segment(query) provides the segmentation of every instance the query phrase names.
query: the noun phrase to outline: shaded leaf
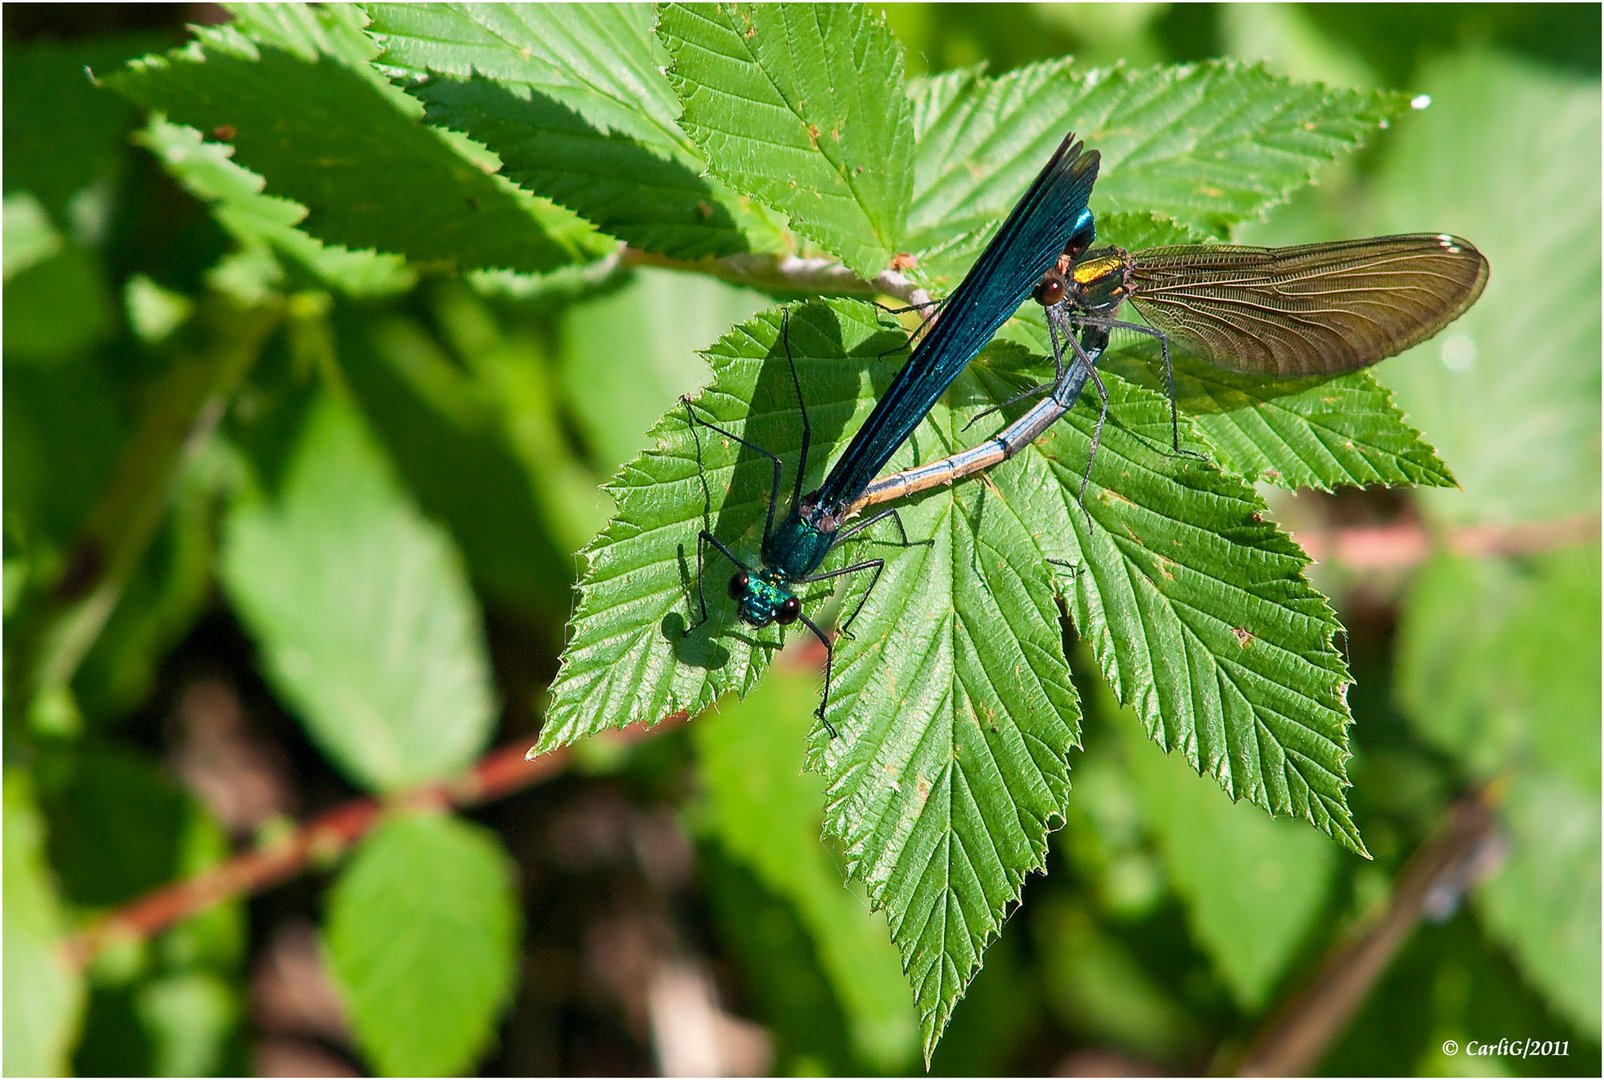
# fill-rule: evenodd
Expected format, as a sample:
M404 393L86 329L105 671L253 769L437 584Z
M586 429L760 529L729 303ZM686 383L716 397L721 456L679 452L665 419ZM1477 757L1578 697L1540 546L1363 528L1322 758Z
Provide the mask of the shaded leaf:
M1157 841L1171 883L1187 907L1192 933L1243 1010L1254 1014L1273 1002L1272 994L1289 972L1327 904L1337 865L1336 853L1316 835L1290 821L1278 821L1240 811L1224 802L1204 779L1181 775L1178 762L1167 761L1128 735L1125 761L1140 787L1140 798L1149 831Z
M707 164L674 121L681 108L661 73L669 59L651 33L652 9L643 5L369 4L370 33L383 48L376 62L408 78L410 92L428 104L428 120L467 134L499 155L505 175L529 190L569 208L636 247L680 259L784 248L783 234L767 214L706 173Z
M201 131L227 133L238 164L265 179L269 193L287 197L309 209L301 227L324 242L401 253L412 259L442 261L461 268L485 267L540 271L593 257L603 250L587 225L565 212L527 196L503 179L486 174L489 163L456 138L420 123L421 107L366 65L361 36L312 22L272 45L251 40L234 27L196 28L196 40L180 50L139 60L104 81L134 100Z

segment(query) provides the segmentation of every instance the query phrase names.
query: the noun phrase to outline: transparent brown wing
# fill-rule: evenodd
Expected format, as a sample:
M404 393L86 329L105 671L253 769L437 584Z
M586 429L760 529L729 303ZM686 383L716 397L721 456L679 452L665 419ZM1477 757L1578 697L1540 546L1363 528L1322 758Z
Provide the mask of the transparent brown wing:
M1427 340L1469 308L1484 288L1490 270L1484 257L1468 241L1442 234L1410 234L1279 248L1214 245L1162 247L1134 253L1132 302L1142 316L1184 350L1228 369L1277 377L1338 374L1363 368Z

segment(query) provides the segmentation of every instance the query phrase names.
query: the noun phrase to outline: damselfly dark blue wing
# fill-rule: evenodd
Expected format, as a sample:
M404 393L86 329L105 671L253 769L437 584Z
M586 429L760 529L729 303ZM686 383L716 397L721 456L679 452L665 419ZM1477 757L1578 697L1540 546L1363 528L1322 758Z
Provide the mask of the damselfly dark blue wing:
M1021 304L1058 257L1078 228L1088 225L1087 207L1099 166L1099 153L1083 149L1072 135L1066 138L1003 222L974 265L943 306L939 316L818 490L820 507L845 507L857 499L955 378Z

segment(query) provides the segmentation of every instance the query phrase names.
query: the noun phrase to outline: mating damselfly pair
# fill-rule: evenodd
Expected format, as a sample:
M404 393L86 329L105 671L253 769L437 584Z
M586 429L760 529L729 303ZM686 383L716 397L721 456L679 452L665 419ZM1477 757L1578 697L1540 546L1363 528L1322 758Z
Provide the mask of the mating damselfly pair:
M797 587L854 573L870 573L869 590L885 565L879 557L820 572L832 549L896 513L886 508L854 522L861 511L972 475L1015 455L1071 408L1090 380L1103 403L1080 490L1084 496L1107 412L1108 395L1095 369L1115 329L1154 338L1160 346L1171 407L1172 450L1181 451L1170 347L1223 368L1266 378L1329 377L1359 370L1425 341L1466 311L1486 286L1488 263L1471 243L1446 234L1414 234L1276 248L1197 244L1134 251L1098 246L1090 201L1101 158L1070 136L1064 140L998 229L964 279L927 324L912 354L817 489L803 494L812 434L803 386L787 353L801 432L800 457L786 508L779 512L784 470L779 456L685 408L692 427L705 426L769 461L773 474L759 558L751 564L705 527L699 534L694 628L706 620L705 557L709 544L738 568L728 585L741 621L753 627L801 622L824 644L827 656L824 692L817 713L826 727L834 653L829 635L803 612ZM1044 307L1056 376L1034 390L1042 400L995 435L969 450L880 479L876 476L969 362L1028 298ZM846 633L868 596L867 590L840 627ZM1142 322L1116 318L1128 302Z

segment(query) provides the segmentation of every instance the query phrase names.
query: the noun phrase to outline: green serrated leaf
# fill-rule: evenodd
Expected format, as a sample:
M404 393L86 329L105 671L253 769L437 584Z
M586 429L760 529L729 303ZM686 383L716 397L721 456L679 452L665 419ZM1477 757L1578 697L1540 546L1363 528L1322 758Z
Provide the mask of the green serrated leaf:
M661 10L658 33L672 59L668 79L685 107L680 123L706 154L711 170L734 188L788 214L793 228L835 254L860 276L871 277L888 267L904 246L904 224L912 181L913 137L903 85L903 54L880 14L859 5L667 5Z
M647 433L655 446L626 465L607 487L618 507L610 523L583 554L586 564L568 640L537 747L542 753L599 731L643 721L653 724L679 710L697 713L726 691L750 689L778 646L777 630L747 632L718 601L731 569L709 548L709 622L685 635L696 608L698 530L705 526L737 548L761 526L773 476L769 461L702 430L693 435L683 407L675 407ZM790 341L818 446L833 445L867 415L870 405L863 392L864 368L877 369L881 386L894 369L902 335L877 321L874 309L858 302L805 304L792 314ZM714 385L694 400L700 415L781 454L789 477L797 459L797 404L780 337L783 313L774 308L734 328L703 354L715 371ZM810 464L810 477L822 475L822 464Z
M26 769L7 767L4 779L4 990L7 1007L4 1014L4 1072L8 1075L68 1075L71 1071L70 1054L86 1001L82 973L69 964L61 947L65 926L44 851L45 822L34 799L32 782Z
M495 165L459 138L420 123L421 107L355 56L347 28L313 22L302 39L288 33L271 43L254 41L233 27L196 28L197 40L180 50L139 60L104 81L125 95L180 122L230 141L238 164L264 178L271 193L288 197L309 210L302 228L324 241L354 248L398 252L417 260L440 261L456 266L542 271L595 257L609 246L572 214L532 198L493 173Z
M826 568L880 556L886 567L837 653L831 717L842 737L815 731L812 762L828 781L827 831L843 840L850 869L887 913L920 1007L928 1054L1028 871L1041 868L1047 833L1063 816L1078 713L1060 641L1052 561L1072 566L1075 617L1121 697L1136 704L1150 735L1239 797L1279 814L1302 817L1362 853L1346 802L1346 669L1331 640L1338 624L1325 601L1301 576L1308 559L1272 524L1252 488L1207 463L1168 450L1168 400L1110 375L1111 416L1087 499L1090 523L1075 501L1096 415L1078 409L1036 448L978 481L909 502L900 511L908 546L880 534L833 552ZM698 481L696 447L682 419L671 413L653 432L659 447L627 467L613 483L620 513L592 549L570 644L540 747L544 750L610 725L700 709L719 690L748 688L763 666L756 646L775 632L742 630L721 591L722 559L708 562L710 621L687 640L680 637L696 590L695 534L705 496L710 530L750 560L773 472L762 456L710 435L701 448L707 488ZM742 326L708 353L716 378L699 407L741 435L794 461L799 430L775 311ZM836 300L797 308L788 323L790 348L807 394L815 448L837 445L856 413L857 366L876 351L875 325L864 306ZM983 407L1006 401L1025 383L1017 349L999 349L971 367L948 397L901 455L902 462L929 459L976 440L960 428ZM811 487L822 466L811 466L802 488Z
M1050 490L1050 503L1032 514L1033 527L1050 539L1046 551L1067 565L1072 617L1120 700L1135 707L1150 737L1220 783L1232 799L1246 799L1274 814L1301 817L1355 852L1365 854L1346 801L1348 670L1332 639L1341 627L1327 601L1303 576L1309 558L1270 520L1265 504L1243 480L1191 455L1177 455L1151 434L1168 428L1168 402L1160 395L1109 377L1110 413L1082 509L1075 501L1096 417L1088 410L1073 411L1040 440L1026 467L994 477L1006 495L1003 479Z
M223 584L264 654L263 666L318 743L349 776L371 789L394 790L448 775L473 760L490 734L495 712L479 615L456 550L439 528L420 518L396 486L359 419L347 408L325 399L314 408L277 497L265 505L241 502L228 519L222 561Z
M751 250L783 251L784 234L767 214L706 173L707 165L675 122L680 106L660 72L669 59L651 33L652 9L642 5L369 4L370 33L383 48L376 62L410 79L409 91L427 103L429 120L469 135L499 155L506 175L534 193L551 198L640 249L684 260Z
M884 907L920 1010L927 1059L1027 875L1044 869L1047 834L1062 823L1069 787L1067 754L1079 741L1079 709L1062 650L1054 585L1045 571L1029 498L988 500L981 485L967 485L904 508L900 516L911 542L903 551L876 544L876 553L894 554L854 624L852 647L839 649L834 690L838 739L815 738L809 763L828 779L826 831L843 842L850 875L866 882L872 902Z
M992 79L973 69L914 84L919 159L909 219L911 250L920 251L944 238L975 230L1000 217L1066 131L1074 130L1104 157L1095 202L1100 217L1111 212L1157 212L1214 236L1225 236L1232 225L1259 216L1308 183L1318 167L1361 145L1384 121L1407 108L1406 94L1343 90L1280 78L1261 67L1228 60L1158 68L1075 71L1066 60L1027 66Z
M352 1029L364 1054L381 1075L460 1075L469 1070L492 1040L499 1015L508 1004L515 983L520 922L513 868L493 833L441 814L389 818L366 838L331 890L325 929L326 956L348 1010Z

